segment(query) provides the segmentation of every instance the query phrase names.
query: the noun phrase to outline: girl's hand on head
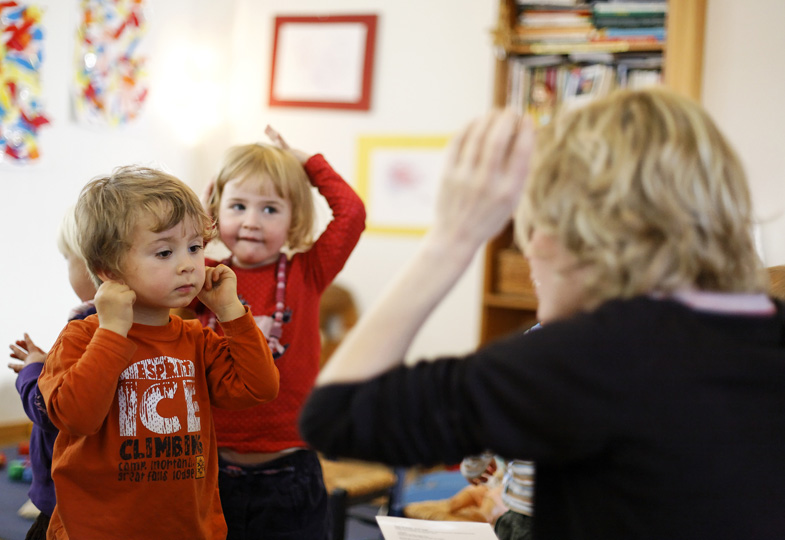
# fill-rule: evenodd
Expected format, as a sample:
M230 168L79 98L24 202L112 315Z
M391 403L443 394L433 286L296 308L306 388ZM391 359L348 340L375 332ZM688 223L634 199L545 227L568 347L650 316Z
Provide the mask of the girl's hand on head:
M291 148L289 145L278 132L269 125L265 128L265 133L272 142L273 144L282 149L290 152L301 164L305 164L311 156L303 151Z
M219 321L228 321L241 317L245 312L245 308L237 296L237 281L235 273L226 265L220 264L215 267L206 267L204 285L198 296L199 300L215 314Z
M17 341L9 346L11 350L10 357L20 360L23 363L14 362L8 364L8 367L18 374L24 366L34 363L43 363L47 353L38 347L32 340L26 332L23 339Z
M102 283L95 296L95 305L99 321L99 327L113 331L125 337L133 324L133 306L137 294L121 281L106 280Z
M535 140L534 124L530 118L521 116L518 112L509 109L501 111L496 110L471 124L454 139L449 150L442 182L437 200L436 220L433 229L447 240L460 242L467 241L474 245L479 245L500 231L509 220L518 204L529 169L529 164Z

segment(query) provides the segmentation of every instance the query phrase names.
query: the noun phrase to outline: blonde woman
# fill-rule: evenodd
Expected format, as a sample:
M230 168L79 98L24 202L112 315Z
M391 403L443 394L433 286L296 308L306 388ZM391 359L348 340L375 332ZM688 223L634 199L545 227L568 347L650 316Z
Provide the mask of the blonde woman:
M751 234L753 217L746 179L738 158L709 116L698 105L661 89L621 92L561 115L538 133L514 113L493 112L460 134L448 161L434 225L422 243L418 254L360 321L322 373L300 420L305 439L324 452L403 465L453 463L487 449L506 458L535 461L534 538L638 539L692 539L785 538L785 305L767 296L767 283ZM538 298L539 331L509 336L472 354L404 367L401 362L417 329L454 284L483 243L499 231L515 208L516 231L530 264Z

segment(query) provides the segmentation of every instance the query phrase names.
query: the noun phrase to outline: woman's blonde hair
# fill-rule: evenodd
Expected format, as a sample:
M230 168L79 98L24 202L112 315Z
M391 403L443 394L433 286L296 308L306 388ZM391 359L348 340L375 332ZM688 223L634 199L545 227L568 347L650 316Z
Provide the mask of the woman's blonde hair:
M177 225L187 218L193 219L205 242L215 235L213 222L193 190L178 178L159 170L140 166L126 166L115 169L111 175L94 178L83 188L75 209L77 233L77 242L94 282L99 286L101 282L97 275L101 271L121 276L124 257L131 248L136 225L143 219L151 232L165 231Z
M314 200L310 182L302 165L290 152L271 145L257 144L233 146L228 150L217 178L209 203L209 212L218 220L220 202L225 186L229 181L237 179L241 181L269 179L271 186L279 197L289 201L292 211L292 218L287 237L287 247L292 250L303 250L309 248L313 242L313 234L315 218Z
M744 171L738 157L707 113L697 103L660 88L634 91L624 90L558 116L539 132L531 172L516 219L516 240L525 245L535 228L555 235L587 270L586 296L596 303L615 297L627 298L652 292L669 293L686 288L730 292L762 292L766 288L765 274L754 246L752 205Z

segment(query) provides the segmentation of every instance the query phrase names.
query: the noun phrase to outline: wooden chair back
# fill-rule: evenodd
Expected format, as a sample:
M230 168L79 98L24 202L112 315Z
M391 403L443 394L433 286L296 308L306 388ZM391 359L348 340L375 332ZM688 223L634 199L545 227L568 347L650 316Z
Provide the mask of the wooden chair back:
M770 295L780 298L785 299L785 265L771 266L768 269L770 281Z

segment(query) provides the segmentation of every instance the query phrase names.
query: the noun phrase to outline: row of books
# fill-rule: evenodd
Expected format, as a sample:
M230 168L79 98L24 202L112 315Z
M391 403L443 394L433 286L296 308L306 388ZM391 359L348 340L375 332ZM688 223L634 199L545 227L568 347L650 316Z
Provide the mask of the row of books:
M666 3L668 0L516 0L517 6L546 6L555 8L570 7L586 5L609 4L606 6L601 6L600 9L611 10L641 10L646 9L646 5L655 4Z
M517 25L514 30L514 41L522 44L545 43L565 43L572 44L609 41L639 41L664 42L667 11L667 4L665 0L639 2L641 1L627 1L563 4L550 4L523 2L518 3Z
M637 88L661 84L662 55L658 53L646 54L593 54L522 56L510 58L508 64L507 106L515 107L532 115L539 124L547 123L560 107L572 106L606 94L616 88L623 87Z

